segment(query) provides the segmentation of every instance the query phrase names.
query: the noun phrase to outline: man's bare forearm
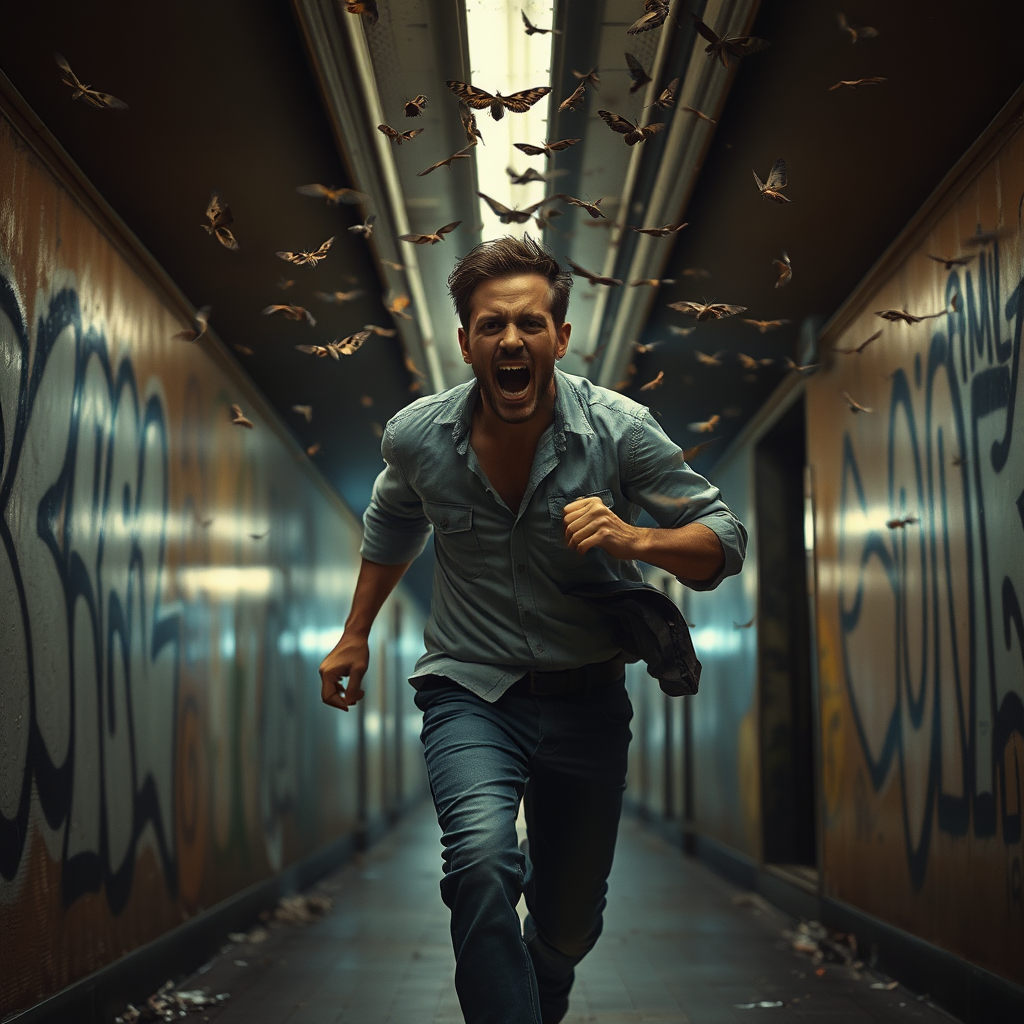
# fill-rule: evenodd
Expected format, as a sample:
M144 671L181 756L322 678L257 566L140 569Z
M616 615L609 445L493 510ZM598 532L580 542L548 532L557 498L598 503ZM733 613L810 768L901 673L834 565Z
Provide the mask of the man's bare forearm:
M411 562L392 565L368 561L364 558L361 563L350 612L345 624L345 633L368 636L372 625L382 606L410 566Z
M635 558L669 572L680 579L696 581L705 581L713 579L720 573L725 563L725 550L717 533L697 521L677 528L638 528Z

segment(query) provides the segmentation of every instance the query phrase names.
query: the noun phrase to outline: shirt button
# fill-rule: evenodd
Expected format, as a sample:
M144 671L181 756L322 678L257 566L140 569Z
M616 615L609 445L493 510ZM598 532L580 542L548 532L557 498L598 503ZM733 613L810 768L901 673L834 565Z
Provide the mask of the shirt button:
M546 647L542 644L538 644L537 647L538 652L544 652Z

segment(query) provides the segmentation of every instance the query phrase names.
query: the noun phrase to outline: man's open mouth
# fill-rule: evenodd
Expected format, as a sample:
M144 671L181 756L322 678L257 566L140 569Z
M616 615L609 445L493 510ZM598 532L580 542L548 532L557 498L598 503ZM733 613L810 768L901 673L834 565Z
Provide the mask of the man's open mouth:
M531 376L529 368L524 364L510 364L497 367L496 380L500 391L503 397L513 399L522 397L527 391L529 387Z

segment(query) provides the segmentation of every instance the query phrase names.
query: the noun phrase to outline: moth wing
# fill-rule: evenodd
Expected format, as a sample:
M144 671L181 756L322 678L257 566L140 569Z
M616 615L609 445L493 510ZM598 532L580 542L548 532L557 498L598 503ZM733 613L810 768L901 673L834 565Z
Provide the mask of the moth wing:
M467 139L471 144L475 144L477 139L482 139L482 136L477 125L476 118L464 101L460 100L459 105L459 112L462 123Z
M448 158L437 162L429 166L423 170L417 173L417 176L425 176L448 162L452 158Z
M666 16L666 12L655 9L650 11L635 22L627 30L627 35L635 35L659 27L664 23Z
M668 308L691 315L695 315L702 308L701 305L690 301L680 301L668 304Z
M290 251L279 251L275 253L278 257L290 262L294 263L301 259L301 255Z
M226 226L222 224L214 228L214 233L219 242L226 248L232 251L238 251L239 245L232 231Z
M862 39L868 39L877 38L879 34L878 30L870 26L865 26L857 29L857 36Z
M626 118L613 112L603 110L599 110L598 114L613 131L625 135L632 133L636 130L636 126Z
M487 109L495 99L493 95L483 90L478 89L466 83L456 80L446 80L446 86L471 108L478 109Z
M784 159L780 158L774 163L767 180L767 188L772 189L785 188L788 182L788 178L786 163Z
M747 307L720 303L718 304L712 304L709 308L713 310L716 318L721 318L734 315L746 311Z
M504 107L514 112L523 113L527 111L537 102L551 91L550 87L544 86L521 91L507 96L501 96L500 100Z
M655 122L645 126L639 130L644 138L650 138L662 131L665 127L665 122Z
M505 216L512 213L511 209L498 201L481 192L477 192L477 196L484 199L494 213L499 216Z
M547 149L551 151L562 151L577 143L582 140L577 138L575 139L567 139L561 140L548 144Z
M438 229L435 233L438 236L443 236L453 231L461 224L461 220L459 221L449 223Z
M702 452L705 448L721 439L716 437L712 439L682 450L683 458L685 462L689 462Z
M521 151L529 155L542 155L546 152L545 148L523 143L517 143L513 145Z
M627 52L624 55L630 74L635 79L639 76L646 78L647 73L642 64L635 56Z
M378 129L390 139L395 139L399 137L399 133L388 124L378 124Z
M222 202L219 190L213 189L211 193L207 208L205 214L206 218L214 225L219 222L226 209L230 218L230 210Z
M713 31L710 27L705 24L701 19L691 12L691 17L694 21L697 32L712 45L717 45L720 39Z
M350 355L357 351L371 334L370 330L363 330L343 339L336 344L342 355Z
M555 196L549 196L530 206L519 211L518 212L526 218L520 223L525 223L533 213L547 202L551 200Z
M596 275L587 270L570 258L567 257L567 261L571 268L574 274L585 278L592 281L595 279Z
M567 99L562 102L559 107L559 111L564 111L572 108L576 105L581 102L585 95L585 82L581 82L580 84Z
M334 240L334 236L332 236L324 242L312 255L316 258L322 258L326 255ZM370 218L367 218L367 223L370 223Z
M128 104L113 95L95 90L91 90L91 92L98 102L96 105L103 106L113 109L128 109Z
M330 198L332 191L321 184L309 184L296 187L296 192L303 195L321 198Z
M756 171L752 171L755 181L760 192L764 192L766 188L765 182L764 184L759 177L756 173ZM769 182L770 180L770 174L769 176Z
M409 242L413 244L425 244L432 239L432 235L416 234L404 234L399 236L400 240Z
M402 138L407 141L411 140L426 129L420 128L415 129L409 130L401 133Z
M771 43L767 40L750 36L744 37L735 37L725 41L727 51L737 57L742 57L753 53L762 51L770 47Z

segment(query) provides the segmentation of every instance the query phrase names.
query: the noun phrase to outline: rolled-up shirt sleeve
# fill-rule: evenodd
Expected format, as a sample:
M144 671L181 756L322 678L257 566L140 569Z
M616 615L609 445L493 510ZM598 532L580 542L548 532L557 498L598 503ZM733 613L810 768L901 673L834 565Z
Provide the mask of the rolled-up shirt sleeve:
M381 450L386 467L375 480L370 501L363 517L363 537L360 553L363 558L376 563L396 565L412 561L424 550L432 528L424 513L420 497L409 484L401 464L396 442L397 422L393 419L388 423L383 436Z
M747 534L743 525L721 498L719 489L687 465L682 449L670 439L646 409L630 437L626 462L628 475L622 490L630 501L647 511L661 528L673 528L697 521L716 533L725 553L724 567L717 576L709 580L697 581L679 578L680 582L694 590L712 590L725 578L740 573L746 550Z

